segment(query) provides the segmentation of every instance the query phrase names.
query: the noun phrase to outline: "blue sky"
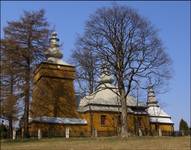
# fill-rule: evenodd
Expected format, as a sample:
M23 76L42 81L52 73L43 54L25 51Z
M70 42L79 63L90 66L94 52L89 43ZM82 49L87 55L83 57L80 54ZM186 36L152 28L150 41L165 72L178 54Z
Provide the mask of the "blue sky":
M190 11L189 2L183 2L179 1L171 2L151 2L153 1L146 2L140 1L142 2L123 1L125 2L118 2L118 4L126 5L131 7L135 9L143 16L149 19L155 27L159 29L159 34L164 43L167 52L173 60L173 71L174 73L169 85L169 90L167 93L158 95L159 102L161 103L165 111L171 115L173 120L175 123L175 128L178 128L179 119L184 118L190 125ZM96 9L105 6L111 6L112 2L106 1L101 2L101 1L88 2L86 1L77 2L57 1L38 2L32 1L24 2L20 1L8 2L1 2L1 35L3 35L3 27L7 25L7 21L16 20L22 15L23 10L37 10L43 8L46 12L46 18L50 23L52 27L54 27L57 32L61 42L65 44L63 46L64 60L70 60L71 50L74 48L75 40L78 34L82 34L84 28L85 22L88 18L90 14L94 13Z

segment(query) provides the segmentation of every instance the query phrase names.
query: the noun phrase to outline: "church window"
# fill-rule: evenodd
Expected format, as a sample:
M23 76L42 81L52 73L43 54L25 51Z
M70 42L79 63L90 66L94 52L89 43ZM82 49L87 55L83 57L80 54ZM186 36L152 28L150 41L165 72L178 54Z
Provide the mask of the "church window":
M101 115L101 125L106 125L106 115Z

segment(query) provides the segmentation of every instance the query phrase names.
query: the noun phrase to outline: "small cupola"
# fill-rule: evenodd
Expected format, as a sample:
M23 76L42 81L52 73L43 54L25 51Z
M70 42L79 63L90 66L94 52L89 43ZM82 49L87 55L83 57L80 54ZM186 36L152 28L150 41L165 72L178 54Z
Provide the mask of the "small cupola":
M148 88L147 102L148 107L153 106L158 106L158 102L156 98L154 90L152 85L149 85Z
M102 88L106 89L104 88L113 88L112 82L113 84L113 79L111 75L108 70L107 66L104 64L103 64L101 68L101 72L100 79L98 86L96 89Z

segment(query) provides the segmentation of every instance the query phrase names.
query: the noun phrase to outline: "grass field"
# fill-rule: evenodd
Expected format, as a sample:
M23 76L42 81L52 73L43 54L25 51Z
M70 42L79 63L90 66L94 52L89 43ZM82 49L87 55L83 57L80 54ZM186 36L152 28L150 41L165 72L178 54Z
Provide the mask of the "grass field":
M122 139L118 137L113 137L103 138L105 137L97 138L72 138L68 139L60 138L45 139L37 140L13 141L15 142L5 141L1 141L1 150L190 150L190 137L186 136L188 137L131 137L124 139Z

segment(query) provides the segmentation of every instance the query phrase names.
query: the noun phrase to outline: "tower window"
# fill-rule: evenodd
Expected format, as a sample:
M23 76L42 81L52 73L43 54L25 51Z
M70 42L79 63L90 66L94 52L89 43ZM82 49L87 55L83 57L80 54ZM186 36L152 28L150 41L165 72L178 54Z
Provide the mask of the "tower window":
M101 115L101 123L102 127L104 125L106 125L106 115Z

